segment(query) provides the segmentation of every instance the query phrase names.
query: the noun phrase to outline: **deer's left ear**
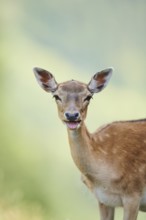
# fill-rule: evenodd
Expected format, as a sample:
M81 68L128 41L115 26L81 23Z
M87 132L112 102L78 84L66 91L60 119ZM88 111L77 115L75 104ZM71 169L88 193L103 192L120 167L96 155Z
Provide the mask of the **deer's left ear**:
M36 78L40 86L47 92L52 92L56 91L56 90L58 86L58 85L54 77L51 73L46 70L36 67L33 70Z
M109 68L107 69L106 69L96 73L92 78L88 85L88 89L89 89L91 93L97 93L104 89L108 83L108 82L111 77L113 70L113 68Z

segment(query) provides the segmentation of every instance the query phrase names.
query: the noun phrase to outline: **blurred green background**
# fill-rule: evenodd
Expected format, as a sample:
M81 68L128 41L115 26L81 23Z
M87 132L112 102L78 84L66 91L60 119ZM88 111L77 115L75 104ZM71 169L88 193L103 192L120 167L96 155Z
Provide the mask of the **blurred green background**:
M51 95L44 92L39 87L32 72L34 65L47 69L54 74L58 82L73 79L88 82L94 73L107 67L113 66L115 70L109 85L103 92L95 96L90 105L86 122L90 131L94 131L99 125L116 120L142 118L146 117L146 23L146 0L125 0L121 1L117 0L47 0L36 1L32 0L0 0L0 97L0 130L0 219L5 220L78 220L98 219L97 201L80 181L80 174L72 161L68 144L66 128L58 119L56 107ZM116 215L118 220L122 219L122 209L118 209ZM144 214L140 214L139 219L144 220Z

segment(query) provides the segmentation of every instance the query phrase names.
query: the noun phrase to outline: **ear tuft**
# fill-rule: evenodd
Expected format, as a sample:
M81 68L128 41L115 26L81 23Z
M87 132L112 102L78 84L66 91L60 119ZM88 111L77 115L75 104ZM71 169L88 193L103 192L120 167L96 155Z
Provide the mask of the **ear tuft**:
M36 68L33 68L34 73L37 80L39 84L45 91L50 92L54 92L57 88L58 86L56 81L55 80L55 79L51 73L46 70L42 69L38 67L34 67Z

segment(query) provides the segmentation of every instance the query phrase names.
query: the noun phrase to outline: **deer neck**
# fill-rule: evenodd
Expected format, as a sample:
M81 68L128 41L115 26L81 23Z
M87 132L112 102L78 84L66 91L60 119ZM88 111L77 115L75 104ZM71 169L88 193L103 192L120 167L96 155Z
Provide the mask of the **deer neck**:
M88 162L87 162L90 158L91 150L92 146L91 139L91 135L88 131L84 123L83 123L80 128L79 128L76 130L69 130L68 128L68 135L71 152L72 157L75 163L80 170L81 172L86 173L87 171L87 166Z

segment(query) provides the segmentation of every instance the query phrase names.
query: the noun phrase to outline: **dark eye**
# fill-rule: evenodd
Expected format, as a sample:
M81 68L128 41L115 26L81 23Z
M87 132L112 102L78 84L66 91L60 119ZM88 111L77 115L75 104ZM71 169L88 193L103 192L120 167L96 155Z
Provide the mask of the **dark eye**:
M84 102L87 101L89 102L92 97L93 96L88 95L84 100Z
M53 98L55 98L56 102L57 100L62 101L60 97L58 95L54 95Z

